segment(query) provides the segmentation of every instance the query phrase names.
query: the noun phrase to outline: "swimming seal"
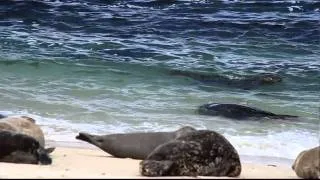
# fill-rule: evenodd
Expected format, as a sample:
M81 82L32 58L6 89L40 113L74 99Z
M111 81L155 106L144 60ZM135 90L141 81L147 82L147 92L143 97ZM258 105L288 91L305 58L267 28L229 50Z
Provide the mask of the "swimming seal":
M8 130L19 133L23 134L28 135L34 138L39 142L40 146L45 147L45 141L44 134L40 127L40 126L37 125L36 122L33 118L27 116L13 117L9 117L11 116L0 119L0 130ZM53 152L55 148L53 147L49 147L51 148L46 148L47 152L49 153Z
M221 116L233 119L239 120L248 119L257 120L257 119L265 117L277 119L298 118L298 116L286 115L282 115L276 114L262 110L242 105L234 104L223 104L213 103L209 103L200 106L197 111L199 114L204 115L217 116Z
M223 136L216 132L208 130L197 130L199 131L192 132L186 135L170 141L159 146L147 156L147 158L139 163L139 170L141 175L146 176L227 176L232 177L239 176L241 172L241 167L240 158L237 152L230 142Z
M79 140L85 141L96 146L106 152L116 157L123 158L143 159L147 157L147 155L153 151L157 146L175 138L179 137L186 134L190 132L196 131L196 129L188 126L184 126L176 131L170 132L141 132L121 134L97 135L92 135L87 133L81 132L75 138Z
M232 79L226 76L219 75L217 74L213 74L198 72L187 71L177 70L172 70L168 73L171 75L183 76L192 78L198 81L202 82L206 84L221 84L227 86L239 88L247 90L257 88L261 86L270 85L278 83L282 81L282 79L279 75L270 73L265 73L254 75L250 75L242 76L236 79Z
M300 153L299 154L295 160L292 166L292 169L295 171L296 175L302 178L307 179L320 179L320 146L305 150Z
M36 139L30 136L23 134L5 130L0 130L0 162L22 163L31 164L37 164L39 163L44 165L48 165L52 163L52 159L49 156L46 150L42 147Z

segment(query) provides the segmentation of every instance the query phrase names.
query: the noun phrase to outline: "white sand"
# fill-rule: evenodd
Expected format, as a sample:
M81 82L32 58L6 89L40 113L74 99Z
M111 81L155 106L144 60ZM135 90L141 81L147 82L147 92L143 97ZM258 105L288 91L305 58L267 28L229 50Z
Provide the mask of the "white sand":
M146 178L139 175L139 164L140 160L115 158L95 147L65 147L57 146L55 151L51 155L53 161L53 165L36 165L24 164L4 163L0 163L0 178ZM267 164L245 163L242 162L242 170L241 174L238 178L246 179L247 178L298 178L290 166L283 165L279 166L280 165L271 166ZM219 178L219 177L206 177L200 176L195 178ZM196 177L173 177L176 178L194 178ZM225 178L227 177L220 177Z

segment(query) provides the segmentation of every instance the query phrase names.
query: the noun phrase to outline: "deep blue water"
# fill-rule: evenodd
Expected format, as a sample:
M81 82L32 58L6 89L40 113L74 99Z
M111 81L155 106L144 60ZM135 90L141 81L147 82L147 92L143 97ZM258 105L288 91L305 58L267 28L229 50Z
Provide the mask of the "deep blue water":
M242 154L257 155L269 155L294 158L299 151L319 144L320 54L320 1L230 1L216 1L194 0L184 1L164 0L152 1L142 0L122 1L118 0L18 1L0 0L0 113L11 115L27 114L35 118L45 128L47 139L57 140L76 141L73 136L80 131L88 131L103 134L117 132L173 130L183 125L191 125L196 127L215 130L227 136ZM198 106L208 102L233 103L246 104L277 113L301 116L304 121L298 122L239 122L223 118L196 115L195 111ZM171 70L176 70L219 75L232 79L263 73L276 73L284 79L281 83L248 90L219 84L207 84L191 78L169 75Z

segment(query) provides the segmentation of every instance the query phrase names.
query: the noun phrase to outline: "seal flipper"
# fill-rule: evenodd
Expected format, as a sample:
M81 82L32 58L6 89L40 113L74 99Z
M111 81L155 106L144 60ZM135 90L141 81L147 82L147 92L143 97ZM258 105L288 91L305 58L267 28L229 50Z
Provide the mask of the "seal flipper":
M100 147L101 145L102 140L97 139L97 136L91 135L87 133L80 132L79 135L76 136L76 139L88 142L89 143L97 146Z
M140 162L140 174L144 175L145 176L166 176L170 175L170 171L173 166L173 161L167 160L162 161L152 160L144 160Z
M55 149L55 147L48 147L50 148L45 148L45 150L48 154L52 153Z

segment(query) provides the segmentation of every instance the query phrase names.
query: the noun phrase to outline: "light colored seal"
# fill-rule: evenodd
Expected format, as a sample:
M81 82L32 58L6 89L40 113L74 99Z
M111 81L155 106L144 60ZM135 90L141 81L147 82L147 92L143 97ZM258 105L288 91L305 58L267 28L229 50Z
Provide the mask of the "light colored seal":
M48 165L52 163L52 160L48 154L48 153L39 143L36 139L30 136L23 134L5 130L0 130L0 162L22 163L31 164L37 164L39 163L44 165Z
M5 130L11 130L15 132L17 132L28 135L35 138L35 139L39 141L40 145L44 147L45 145L44 133L43 132L39 126L35 123L35 120L29 117L25 116L20 116L22 117L7 117L0 119L0 129Z
M305 150L300 153L299 154L295 160L292 166L292 169L295 171L296 175L302 178L309 179L320 179L320 146L319 146L306 150Z
M207 130L199 130L177 138L161 145L160 145L149 154L146 159L140 162L140 174L144 176L227 176L232 177L239 176L241 172L241 167L240 158L236 150L226 138L216 132Z
M91 144L96 146L106 152L116 157L123 158L143 159L147 157L149 153L150 153L159 145L186 134L190 132L196 131L196 129L188 126L184 126L176 131L170 132L141 132L121 134L97 135L93 135L86 133L80 132L76 139L85 141Z
M1 119L0 120L0 130L8 130L14 132L23 134L28 135L34 138L39 142L40 146L45 147L45 139L44 134L39 125L37 125L35 120L33 118L25 116L15 117L12 116L12 117L9 116ZM45 149L49 152L47 153L49 153L53 152L55 148L53 147Z

